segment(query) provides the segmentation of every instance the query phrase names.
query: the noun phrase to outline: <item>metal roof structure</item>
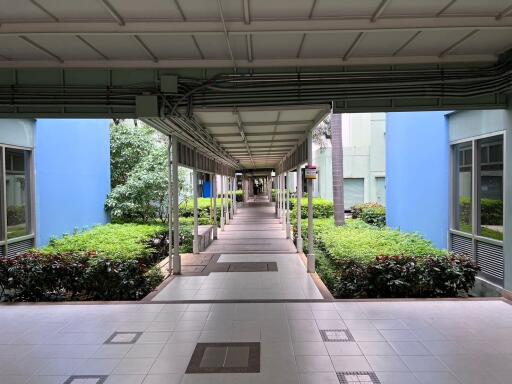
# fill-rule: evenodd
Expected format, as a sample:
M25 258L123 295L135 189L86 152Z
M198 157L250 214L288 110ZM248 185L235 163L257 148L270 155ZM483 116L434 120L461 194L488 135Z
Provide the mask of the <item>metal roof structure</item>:
M511 0L193 0L0 0L0 117L87 117L142 118L165 133L178 135L181 141L226 167L256 169L294 166L292 159L303 159L301 145L307 132L332 108L337 111L439 110L473 108L502 108L508 105L512 82L512 7Z

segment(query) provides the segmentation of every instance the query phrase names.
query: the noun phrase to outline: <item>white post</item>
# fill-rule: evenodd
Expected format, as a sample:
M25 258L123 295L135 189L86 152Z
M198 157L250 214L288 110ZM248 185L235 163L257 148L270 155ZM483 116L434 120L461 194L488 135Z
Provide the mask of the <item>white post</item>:
M212 188L213 208L213 240L217 239L218 222L217 217L217 184L216 180L217 176L216 174L213 174L212 181Z
M194 213L193 234L193 253L195 254L199 253L199 246L198 223L198 172L194 167L193 172L193 206L194 210L193 215ZM197 160L197 155L196 158Z
M297 208L297 233L296 246L299 253L303 252L303 242L301 230L301 211L302 189L302 177L300 164L297 168L297 182L296 187L297 205L296 210Z
M225 224L229 224L230 220L230 216L229 197L229 187L228 176L225 176L224 180L225 186L225 194L224 198L227 200L225 206Z
M224 231L225 220L224 201L224 176L222 175L220 175L221 193L221 216L220 220L221 226L221 231Z
M289 187L290 181L290 171L285 174L287 175L286 188L285 195L286 193L286 235L287 239L291 239L291 233L290 212L290 191Z
M278 187L279 183L279 179L277 175L276 174L274 179L275 183L275 209L276 217L279 217L279 195L279 191Z
M233 178L233 194L232 199L233 203L232 207L233 217L236 212L236 199L237 183L236 174Z
M168 139L168 146L167 150L168 158L168 244L169 248L168 253L168 270L169 274L172 274L172 254L173 242L172 231L173 227L172 202L173 201L172 196L172 163L172 159L171 137L169 134Z
M313 241L314 243L313 220L313 180L308 178L307 182L308 204L308 244L307 267L307 272L314 273L316 269L315 266L315 259ZM308 165L312 165L313 160L312 137L312 131L309 131L307 138L307 159Z
M172 137L172 146L171 144L172 152L172 213L173 219L173 238L174 236L173 245L173 256L172 260L173 270L173 274L177 275L181 273L181 257L179 251L179 213L178 209L179 205L179 195L178 172L178 141L176 137Z
M281 211L283 228L286 230L286 184L286 180L285 173L282 173L281 178L282 182L281 183L282 202L281 207Z

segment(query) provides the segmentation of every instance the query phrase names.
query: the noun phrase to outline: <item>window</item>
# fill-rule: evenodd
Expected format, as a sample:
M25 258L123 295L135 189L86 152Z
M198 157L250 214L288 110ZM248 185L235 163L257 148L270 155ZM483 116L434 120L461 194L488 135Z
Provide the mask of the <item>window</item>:
M1 238L12 239L24 236L32 233L30 214L30 203L31 199L30 188L30 151L5 147L3 152L4 156L3 160L4 168L4 183L0 186L3 190L0 196L5 196L5 210L0 210L7 224L6 231L2 233Z
M480 155L479 174L479 222L478 235L499 240L503 240L503 142L503 135L480 139L477 143Z
M504 138L502 134L494 136L454 145L454 165L455 177L453 187L453 197L454 211L453 228L459 231L478 236L503 241L503 197L504 185L503 181L504 169ZM477 155L473 161L473 147Z
M454 187L455 197L455 203L456 207L454 225L457 230L470 233L472 232L472 149L472 142L455 145L455 157L456 161L455 168L456 178Z

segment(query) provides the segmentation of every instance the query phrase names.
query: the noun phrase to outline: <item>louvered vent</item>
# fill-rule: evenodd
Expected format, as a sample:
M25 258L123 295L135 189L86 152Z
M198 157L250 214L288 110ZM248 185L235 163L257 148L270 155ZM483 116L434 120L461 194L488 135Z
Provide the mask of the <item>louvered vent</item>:
M8 246L8 252L7 257L12 257L19 253L26 251L32 248L33 248L34 244L33 239L28 239L17 242L9 243Z
M504 258L502 246L492 244L484 242L477 241L476 247L477 253L477 262L481 270L482 275L497 283L502 284L504 276Z
M472 240L472 239L462 236L454 234L452 234L451 237L451 250L456 253L461 253L466 254L472 257L473 257Z

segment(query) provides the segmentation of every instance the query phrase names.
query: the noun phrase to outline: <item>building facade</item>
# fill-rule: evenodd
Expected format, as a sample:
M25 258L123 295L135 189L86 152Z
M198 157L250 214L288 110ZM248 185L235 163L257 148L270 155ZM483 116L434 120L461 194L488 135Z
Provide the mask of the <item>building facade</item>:
M359 113L355 114L342 114L344 177L344 203L347 210L355 204L366 202L378 202L384 205L386 201L386 169L385 146L386 136L385 113ZM315 182L314 190L316 196L332 200L332 148L328 146L323 149L316 147L314 151L314 160L318 170L318 178Z
M109 221L104 209L104 201L110 190L110 169L109 120L77 119L0 119L0 256L10 256L35 246L45 246L51 238Z
M410 113L388 113L387 118L387 173L388 177L387 202L387 225L407 231L418 232L441 247L471 255L481 268L479 278L497 287L512 291L512 209L512 183L506 180L507 166L512 164L512 151L509 143L512 127L512 110L495 110L459 111L450 113L434 112Z

